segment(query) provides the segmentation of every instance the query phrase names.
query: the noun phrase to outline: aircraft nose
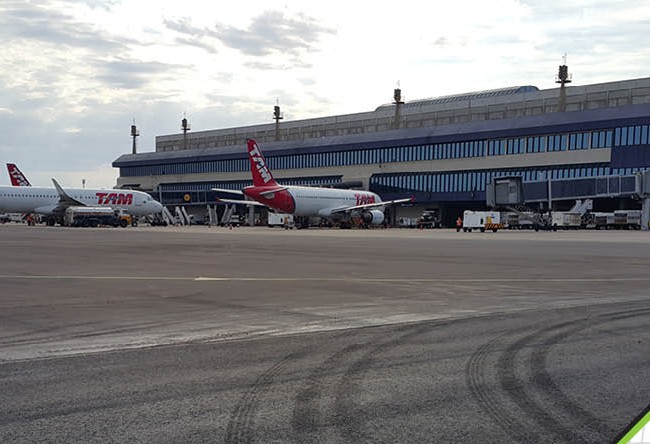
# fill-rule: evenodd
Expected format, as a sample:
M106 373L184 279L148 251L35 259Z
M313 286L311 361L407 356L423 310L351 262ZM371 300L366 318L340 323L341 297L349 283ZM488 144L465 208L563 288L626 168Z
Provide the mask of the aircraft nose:
M163 208L163 206L160 202L156 201L154 201L154 211L155 213L159 213L162 212Z

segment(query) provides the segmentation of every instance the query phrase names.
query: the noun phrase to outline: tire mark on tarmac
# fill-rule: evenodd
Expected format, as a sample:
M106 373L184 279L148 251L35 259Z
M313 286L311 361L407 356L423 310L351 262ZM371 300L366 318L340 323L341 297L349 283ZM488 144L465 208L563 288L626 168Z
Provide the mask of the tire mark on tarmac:
M533 418L540 426L560 439L561 442L568 442L575 443L582 442L582 438L570 427L562 423L545 408L526 393L527 382L518 377L516 370L517 366L515 361L519 353L537 339L546 334L575 324L579 320L572 320L550 326L533 332L519 339L507 347L505 351L499 358L497 365L497 377L502 389L529 418ZM540 436L526 436L527 442L538 442L542 440ZM548 348L555 344L549 342ZM580 329L588 327L584 325Z
M490 389L487 380L489 356L498 352L504 339L526 330L531 330L527 327L502 333L477 349L468 362L466 369L466 380L471 392L479 404L501 429L520 442L535 442L542 438L530 432L528 421L532 420L562 442L593 442L595 433L600 435L600 440L607 441L616 433L599 418L571 399L554 382L547 369L547 358L550 351L554 346L581 331L601 323L648 315L650 308L624 310L565 321L536 330L508 345L498 359L496 367L496 377L502 390ZM528 370L532 376L529 382L523 381L516 371L516 359L525 348L533 348L528 359ZM545 402L537 402L527 394L527 387L534 389L533 393L541 395ZM504 396L517 405L519 412L509 411ZM533 342L550 334L538 347ZM521 417L520 410L526 413L525 419Z
M376 337L364 343L357 343L347 346L333 354L307 376L307 384L296 394L292 423L294 434L294 443L319 442L319 429L326 422L335 426L338 436L336 441L353 442L378 442L378 437L369 435L362 430L365 420L368 416L353 398L364 378L364 373L371 368L378 355L402 344L410 338L423 334L447 324L439 321L397 326L387 335L383 329L376 333ZM331 388L333 397L333 418L326 418L326 412L321 411L327 389L331 386L324 379L338 370L344 371L337 385Z
M491 392L487 380L485 368L489 357L498 350L503 337L512 334L512 330L496 336L486 343L482 345L473 353L468 362L466 368L466 381L471 393L483 409L495 422L499 427L511 437L516 437L520 431L516 421L506 414L505 410L501 404Z
M256 379L231 413L229 422L227 426L224 442L227 444L250 443L253 441L254 432L253 428L256 415L261 397L277 376L281 374L289 364L298 359L304 355L305 351L290 353L281 360L268 369Z

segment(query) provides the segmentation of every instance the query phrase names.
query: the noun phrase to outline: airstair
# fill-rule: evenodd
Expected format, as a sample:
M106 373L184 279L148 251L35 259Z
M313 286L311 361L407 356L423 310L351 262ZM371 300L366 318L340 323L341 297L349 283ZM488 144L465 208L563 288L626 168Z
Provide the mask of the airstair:
M163 220L169 225L175 225L176 222L174 216L168 211L167 207L163 207L162 214Z

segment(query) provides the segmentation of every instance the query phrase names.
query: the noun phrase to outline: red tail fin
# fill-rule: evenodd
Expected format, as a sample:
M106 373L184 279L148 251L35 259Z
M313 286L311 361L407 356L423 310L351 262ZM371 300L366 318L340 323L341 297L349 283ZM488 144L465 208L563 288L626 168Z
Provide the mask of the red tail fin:
M278 186L272 175L267 165L263 155L256 142L252 139L248 139L248 152L250 160L252 177L254 186Z
M11 180L12 186L31 186L30 182L27 179L15 164L9 164L8 162L7 166L8 172Z

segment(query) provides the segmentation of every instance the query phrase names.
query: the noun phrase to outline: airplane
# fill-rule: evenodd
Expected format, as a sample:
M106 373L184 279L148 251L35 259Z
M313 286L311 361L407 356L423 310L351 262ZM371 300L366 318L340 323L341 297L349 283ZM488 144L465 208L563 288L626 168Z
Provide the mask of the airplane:
M26 177L19 169L15 164L7 163L6 165L7 167L12 186L24 186L28 187L32 186Z
M121 209L128 211L132 216L143 216L161 212L163 208L162 204L153 199L149 194L139 191L130 190L100 189L64 189L53 179L54 188L18 186L0 186L0 213L33 213L45 216L48 226L60 222L67 208L73 206L107 206L116 210Z
M211 190L226 193L239 194L253 200L217 199L222 202L266 207L277 212L289 214L306 219L310 217L318 217L337 220L348 226L351 217L360 217L365 223L376 225L382 224L385 218L383 210L385 206L415 201L412 197L388 201L382 201L377 194L367 191L315 187L295 186L285 186L277 183L267 165L261 150L254 140L248 138L247 145L253 182L252 186L246 187L239 191L216 188Z

